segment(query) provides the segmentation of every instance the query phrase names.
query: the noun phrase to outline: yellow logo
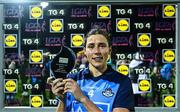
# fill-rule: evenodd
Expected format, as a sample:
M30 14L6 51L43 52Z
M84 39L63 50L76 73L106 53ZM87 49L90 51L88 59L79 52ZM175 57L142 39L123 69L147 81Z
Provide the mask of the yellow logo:
M77 34L72 37L72 42L73 46L74 46L78 47L83 45L84 41L83 37L82 36L82 35Z
M118 72L124 75L128 75L129 72L127 71L129 70L128 66L124 65L120 65L118 68Z
M175 59L175 53L171 50L166 50L163 55L164 60L168 62L173 62Z
M56 19L51 21L51 26L50 24L51 31L56 32L60 32L62 30L63 26L62 21L61 23L60 19Z
M5 82L5 90L10 93L17 91L16 90L16 82L13 80L9 80Z
M6 46L11 47L17 46L16 45L16 41L17 43L16 38L14 35L9 35L6 37L5 38L4 42Z
M43 12L41 7L37 6L33 7L31 7L31 13L30 11L31 17L31 18L35 19L39 19L42 18Z
M43 104L42 98L39 96L33 96L31 99L31 105L36 108L41 107L42 107L42 102Z
M106 18L106 17L110 17L111 11L109 7L107 6L100 6L98 10L98 13L99 17Z
M176 100L175 99L173 96L165 96L164 101L163 102L165 107L174 107L175 105Z
M176 11L174 6L170 5L168 5L164 7L164 11L163 11L165 16L170 17L176 16L175 15Z
M32 62L37 63L42 61L43 55L42 57L42 52L38 51L35 51L31 52L31 53L30 57Z
M138 39L138 43L142 46L144 47L149 45L151 41L150 37L148 36L150 35L144 34L140 35L140 37Z
M145 91L150 91L150 86L151 88L150 81L148 80L139 80L139 85L138 83L139 91L147 92Z
M129 28L129 23L126 19L122 19L117 22L117 26L118 30L124 32L122 31L127 31Z

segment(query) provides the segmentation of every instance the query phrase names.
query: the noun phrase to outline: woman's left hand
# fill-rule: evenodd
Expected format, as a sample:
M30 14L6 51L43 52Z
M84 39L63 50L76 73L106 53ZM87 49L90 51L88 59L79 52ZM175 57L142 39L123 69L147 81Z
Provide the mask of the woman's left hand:
M64 93L69 92L71 92L75 98L77 100L81 102L85 97L82 92L82 91L77 83L77 82L72 79L65 79L63 80L65 83Z

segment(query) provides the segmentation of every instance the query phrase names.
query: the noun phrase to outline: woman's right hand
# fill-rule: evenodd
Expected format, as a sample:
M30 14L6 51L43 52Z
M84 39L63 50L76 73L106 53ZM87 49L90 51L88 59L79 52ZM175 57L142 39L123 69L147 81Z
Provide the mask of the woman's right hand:
M47 83L51 85L51 87L53 94L56 94L54 95L59 96L61 101L63 101L64 97L64 94L63 96L65 81L64 83L63 78L60 78L53 80L55 78L51 77L48 77L47 82Z

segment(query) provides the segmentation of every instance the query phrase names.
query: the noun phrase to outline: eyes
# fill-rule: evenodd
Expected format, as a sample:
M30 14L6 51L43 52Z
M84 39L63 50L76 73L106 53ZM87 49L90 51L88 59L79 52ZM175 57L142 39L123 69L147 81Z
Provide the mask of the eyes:
M96 47L96 45L93 43L89 43L87 46L87 48L92 49ZM107 47L107 44L103 43L99 43L97 46L99 48L103 48Z

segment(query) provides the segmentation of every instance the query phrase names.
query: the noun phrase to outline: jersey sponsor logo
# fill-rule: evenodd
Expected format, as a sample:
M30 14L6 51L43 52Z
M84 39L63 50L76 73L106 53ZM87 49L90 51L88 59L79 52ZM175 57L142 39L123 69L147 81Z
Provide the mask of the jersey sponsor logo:
M115 94L113 93L111 88L106 88L103 92L102 90L102 94L107 97L111 97Z

